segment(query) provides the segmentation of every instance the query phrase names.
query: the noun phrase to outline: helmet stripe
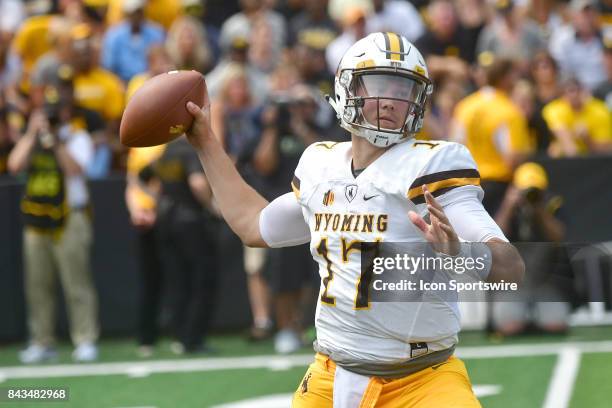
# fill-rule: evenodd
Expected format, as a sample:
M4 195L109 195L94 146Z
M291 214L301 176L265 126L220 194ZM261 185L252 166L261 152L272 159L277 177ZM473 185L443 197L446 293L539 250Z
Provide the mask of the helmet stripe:
M389 34L386 32L383 33L383 34L385 42L386 57L387 59L391 59L390 48L390 43Z
M404 48L404 38L398 35L399 43L400 51L399 49L400 55L400 60L403 61L405 56L404 53L405 53Z
M400 59L400 54L399 56L400 48L400 40L398 35L394 33L388 33L389 38L390 42L391 60L394 60L399 61Z
M391 60L400 61L404 61L404 46L402 37L397 34L393 32L385 32L383 34L385 38L385 43L387 52L386 54L386 58Z

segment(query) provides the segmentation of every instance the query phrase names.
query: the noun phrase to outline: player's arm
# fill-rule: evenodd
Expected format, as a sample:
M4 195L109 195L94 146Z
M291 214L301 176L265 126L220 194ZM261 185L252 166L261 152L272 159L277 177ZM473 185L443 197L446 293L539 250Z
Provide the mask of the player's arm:
M194 124L187 137L197 152L221 214L228 224L246 245L257 247L278 247L298 245L307 242L310 238L310 233L302 215L301 208L292 193L286 194L269 203L242 179L233 162L225 152L221 144L210 127L210 111L208 105L200 109L194 104L188 103L187 108L195 119Z
M242 179L230 157L226 153L221 143L216 137L211 127L210 114L210 105L206 105L201 109L192 102L187 102L187 109L194 117L194 122L187 136L189 141L197 152L221 214L230 227L247 246L260 247L267 246L259 231L259 216L262 210L268 205L268 201L260 195Z
M422 173L430 178L447 177L448 173L469 171L472 178L447 181L449 188L445 193L440 190L429 192L428 186L436 187L435 183L422 185L423 196L430 218L430 225L417 212L410 212L409 216L411 220L423 233L428 242L439 252L455 255L460 251L459 237L465 241L486 244L492 255L492 262L487 277L481 276L488 281L497 281L502 279L507 282L520 282L524 274L524 264L516 249L509 243L500 229L481 204L482 190L475 181L480 176L475 174L477 167L466 147L455 143L439 146L438 150ZM470 249L477 250L478 245Z
M459 236L469 242L485 242L491 253L492 262L486 281L493 282L501 281L521 283L525 269L522 258L512 244L507 241L499 228L486 211L475 194L451 203L444 207L438 202L428 190L426 186L422 186L430 217L430 225L413 210L409 214L410 219L422 232L427 240L439 252L457 256L460 250Z
M488 276L486 279L487 282L498 282L503 281L508 282L521 283L524 277L525 271L525 266L521 256L512 244L499 238L491 238L486 244L491 252L492 260L491 268Z

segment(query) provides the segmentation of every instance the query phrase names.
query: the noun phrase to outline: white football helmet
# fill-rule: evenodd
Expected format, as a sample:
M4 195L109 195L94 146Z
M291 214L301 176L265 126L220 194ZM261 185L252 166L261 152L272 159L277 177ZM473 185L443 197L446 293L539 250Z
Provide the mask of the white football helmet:
M384 147L407 140L422 128L426 101L433 88L424 60L420 52L403 36L390 32L379 32L371 34L355 43L344 55L337 70L335 78L335 99L329 96L328 100L334 109L342 127L355 135L366 138L373 145Z

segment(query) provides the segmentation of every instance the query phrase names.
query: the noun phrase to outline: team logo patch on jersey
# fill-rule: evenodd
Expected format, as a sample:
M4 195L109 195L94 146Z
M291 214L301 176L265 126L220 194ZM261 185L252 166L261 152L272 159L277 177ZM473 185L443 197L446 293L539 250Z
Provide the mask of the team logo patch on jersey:
M324 195L323 200L323 204L326 206L330 206L333 204L335 196L334 197L334 193L330 188Z
M345 195L348 201L352 203L353 200L357 195L358 186L355 184L350 184L345 187Z

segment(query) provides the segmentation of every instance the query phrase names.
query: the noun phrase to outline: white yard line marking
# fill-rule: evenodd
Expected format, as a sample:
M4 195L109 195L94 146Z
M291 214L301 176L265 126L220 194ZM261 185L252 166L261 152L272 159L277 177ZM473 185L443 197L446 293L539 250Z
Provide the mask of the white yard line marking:
M569 346L561 350L558 357L548 389L543 408L565 408L569 406L576 378L579 370L581 354L580 348Z
M185 359L175 360L139 361L93 364L78 364L27 366L0 368L0 378L8 379L25 378L37 378L66 377L90 375L116 375L141 376L146 373L152 374L157 373L207 371L232 369L267 368L276 369L281 365L288 368L295 366L304 366L310 364L313 360L313 355L275 356L276 355L266 356L218 358Z
M276 370L309 365L313 360L313 354L301 355L283 356L271 355L244 357L211 358L124 362L108 363L52 365L30 366L0 367L0 380L27 378L43 378L106 375L118 375L139 376L158 373L185 372L265 368ZM601 341L597 342L580 342L524 344L500 346L458 347L457 356L461 358L471 359L482 358L501 358L557 354L567 347L575 348L584 353L595 352L612 352L612 341Z
M493 346L471 347L458 347L456 354L459 358L473 359L486 358L521 357L559 354L565 347L574 347L583 352L612 352L612 341L594 341L592 342L571 342L522 344Z
M113 407L116 408L158 408L154 406L136 406L134 407Z
M500 385L482 384L478 384L472 386L473 391L477 397L481 398L482 397L496 395L502 392L503 387Z

